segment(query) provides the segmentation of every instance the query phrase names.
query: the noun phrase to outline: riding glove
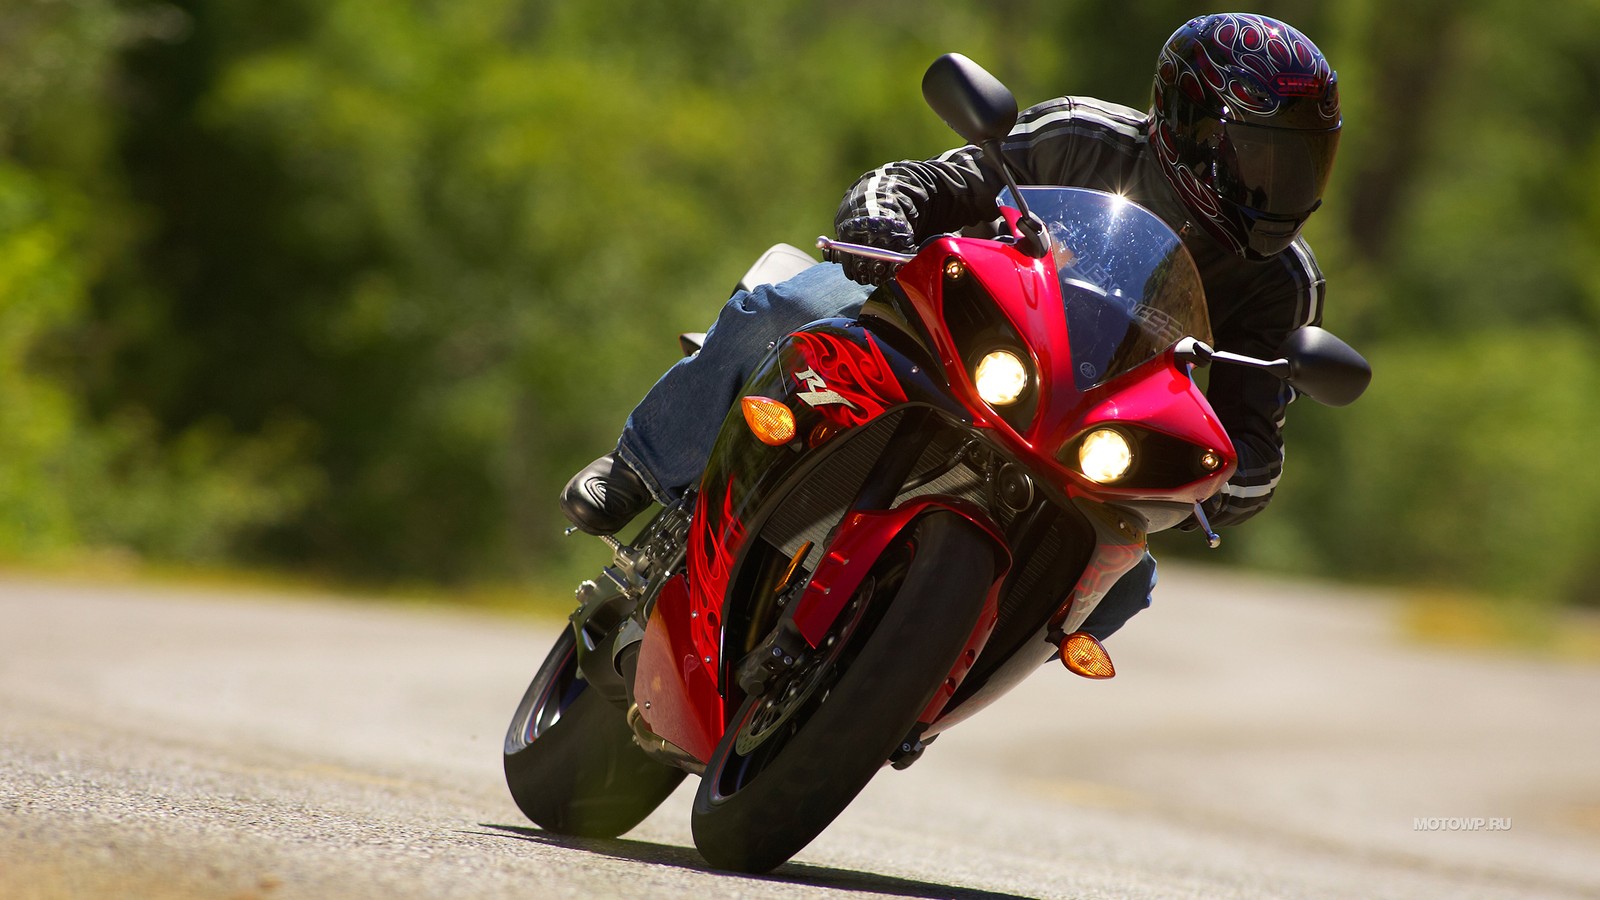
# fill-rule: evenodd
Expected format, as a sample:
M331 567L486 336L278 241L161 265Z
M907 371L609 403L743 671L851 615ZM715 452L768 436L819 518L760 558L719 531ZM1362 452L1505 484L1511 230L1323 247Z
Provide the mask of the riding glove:
M839 225L838 236L841 241L865 245L908 254L916 249L916 242L911 226L901 219L884 216L862 216L849 219ZM829 260L840 263L846 276L858 283L873 286L879 286L893 276L894 265L885 261L869 259L842 252L829 252Z

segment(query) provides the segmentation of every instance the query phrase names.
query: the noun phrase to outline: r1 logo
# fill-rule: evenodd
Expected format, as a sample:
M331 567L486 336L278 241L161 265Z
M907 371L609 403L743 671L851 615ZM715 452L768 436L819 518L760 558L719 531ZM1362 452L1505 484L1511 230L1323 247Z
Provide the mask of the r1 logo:
M794 377L809 389L796 394L802 401L813 407L831 404L839 404L849 407L855 407L852 403L834 390L830 389L823 378L810 368L803 371L794 373Z

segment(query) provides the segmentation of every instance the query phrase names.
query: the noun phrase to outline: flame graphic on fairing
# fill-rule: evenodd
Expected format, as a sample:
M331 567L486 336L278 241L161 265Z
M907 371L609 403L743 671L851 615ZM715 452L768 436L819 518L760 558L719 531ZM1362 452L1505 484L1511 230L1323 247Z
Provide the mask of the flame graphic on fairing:
M688 569L691 610L696 613L690 634L703 662L714 665L720 656L722 606L738 550L745 540L746 529L734 510L734 476L730 475L721 492L720 504L713 500L711 491L702 492L699 497L688 543Z
M791 374L802 391L816 392L815 378L825 382L827 392L842 401L813 405L817 411L838 426L851 427L867 423L893 406L907 402L907 397L880 348L870 334L864 333L864 346L822 332L798 332L791 336L794 347L809 364L808 370Z

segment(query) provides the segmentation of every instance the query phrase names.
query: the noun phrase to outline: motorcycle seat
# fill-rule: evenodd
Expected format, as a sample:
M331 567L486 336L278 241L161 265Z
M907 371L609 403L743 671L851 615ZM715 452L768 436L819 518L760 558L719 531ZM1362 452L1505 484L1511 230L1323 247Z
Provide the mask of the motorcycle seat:
M786 280L817 263L816 259L799 248L787 243L779 243L767 249L738 282L734 292L751 290L762 285L775 283ZM678 335L681 350L685 356L691 356L701 348L705 339L705 332L689 332Z
M816 264L817 260L802 249L786 243L778 243L769 248L744 275L736 285L735 292L752 290L761 285L781 282Z

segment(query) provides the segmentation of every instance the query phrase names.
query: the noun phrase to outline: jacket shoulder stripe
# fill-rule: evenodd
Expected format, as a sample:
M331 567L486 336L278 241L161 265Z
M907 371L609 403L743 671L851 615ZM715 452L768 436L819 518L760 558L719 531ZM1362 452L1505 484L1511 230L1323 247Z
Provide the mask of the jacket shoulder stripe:
M1111 103L1090 97L1071 97L1070 99L1075 107L1092 111L1103 117L1143 131L1148 122L1148 115L1132 108L1118 104Z
M1325 279L1308 244L1303 237L1297 237L1291 245L1293 261L1288 264L1299 283L1304 284L1303 304L1298 313L1296 327L1318 324L1321 320L1323 302L1325 291Z

